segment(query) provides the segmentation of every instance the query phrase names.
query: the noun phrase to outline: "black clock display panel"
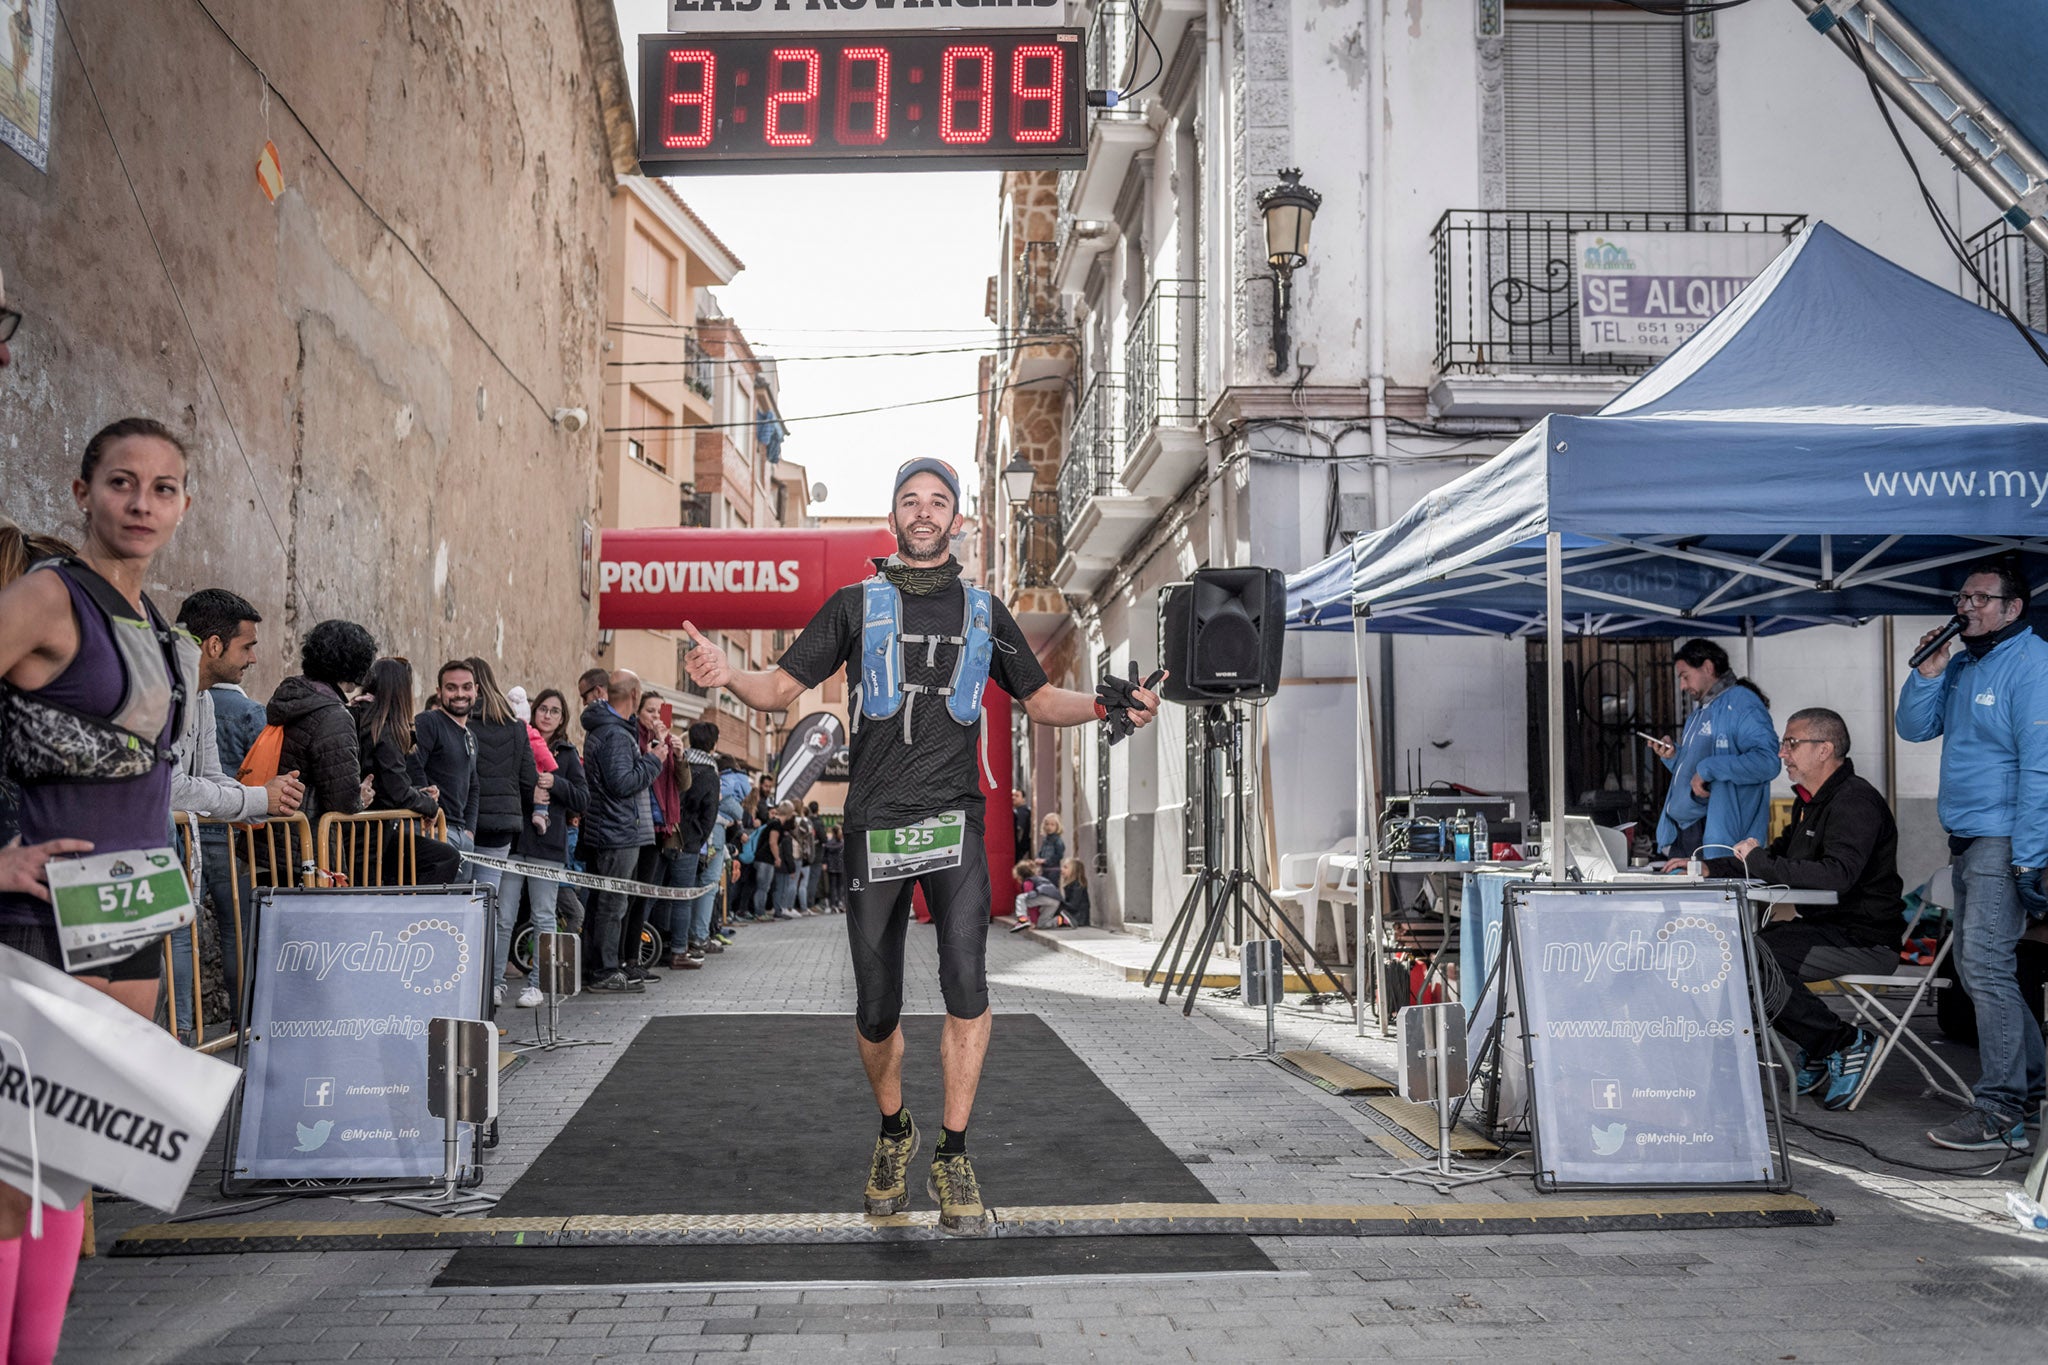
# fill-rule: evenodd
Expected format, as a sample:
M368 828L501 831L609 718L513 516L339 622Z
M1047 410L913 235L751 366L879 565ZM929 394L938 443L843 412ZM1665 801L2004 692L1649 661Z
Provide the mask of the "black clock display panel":
M1082 165L1086 146L1083 45L1079 29L1033 29L859 34L643 35L641 41L640 155L643 172L656 175L714 172L1001 168L1058 168Z

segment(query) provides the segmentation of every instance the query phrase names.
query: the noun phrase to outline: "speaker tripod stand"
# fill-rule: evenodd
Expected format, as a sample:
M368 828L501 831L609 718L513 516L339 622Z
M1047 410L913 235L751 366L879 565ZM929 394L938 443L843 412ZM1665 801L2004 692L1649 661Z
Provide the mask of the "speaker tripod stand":
M1283 959L1305 984L1312 981L1309 963L1332 981L1339 996L1349 1004L1354 997L1336 970L1322 958L1309 937L1293 925L1260 882L1244 869L1246 836L1243 808L1242 707L1236 701L1191 707L1190 723L1202 725L1204 778L1202 796L1204 862L1182 903L1143 982L1147 988L1163 977L1159 998L1163 1005L1177 988L1183 994L1183 1016L1190 1015L1209 960L1227 925L1235 925L1241 943L1247 919L1268 939L1278 941ZM1227 804L1218 794L1227 778L1230 794ZM1223 862L1228 824L1228 862ZM1182 960L1192 937L1192 953Z

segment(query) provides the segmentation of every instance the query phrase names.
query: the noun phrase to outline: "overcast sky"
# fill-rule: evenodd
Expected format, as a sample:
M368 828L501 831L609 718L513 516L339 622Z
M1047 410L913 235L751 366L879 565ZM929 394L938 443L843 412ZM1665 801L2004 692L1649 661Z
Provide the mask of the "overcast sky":
M973 398L858 417L805 422L805 416L972 393L977 387L977 349L993 339L993 329L982 312L986 280L995 268L996 172L672 177L670 183L747 267L717 294L726 312L739 321L758 350L782 358L782 412L792 421L784 453L830 491L818 515L878 515L886 511L889 475L903 459L934 454L964 470L973 462L976 406ZM615 0L630 70L637 76L637 34L665 31L664 0ZM916 357L853 358L848 352L951 348L951 353Z

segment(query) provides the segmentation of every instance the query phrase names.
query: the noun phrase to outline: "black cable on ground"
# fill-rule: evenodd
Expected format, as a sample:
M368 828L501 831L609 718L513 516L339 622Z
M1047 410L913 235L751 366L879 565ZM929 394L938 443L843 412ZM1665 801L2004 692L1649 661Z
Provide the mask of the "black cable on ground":
M1858 1137L1819 1126L1786 1114L1783 1121L1825 1139L1855 1147L1890 1165L1939 1175L1977 1179L1993 1177L2008 1163L2026 1157L2025 1149L2009 1146L1992 1166L1981 1170L1971 1167L1935 1166L1889 1155ZM1883 1175L1883 1171L1869 1171L1870 1174Z

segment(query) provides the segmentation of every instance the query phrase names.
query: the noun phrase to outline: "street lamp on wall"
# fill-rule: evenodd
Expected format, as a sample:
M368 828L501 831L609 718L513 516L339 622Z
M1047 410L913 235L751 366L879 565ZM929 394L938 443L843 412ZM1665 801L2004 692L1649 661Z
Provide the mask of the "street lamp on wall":
M1323 196L1300 183L1301 171L1297 168L1284 168L1278 172L1281 183L1264 189L1256 196L1264 224L1273 289L1273 346L1270 370L1275 376L1285 373L1289 364L1288 318L1290 306L1292 273L1306 263L1311 226Z
M1027 509L1035 487L1036 471L1020 450L1002 471L1001 476L1007 501L1015 509Z

